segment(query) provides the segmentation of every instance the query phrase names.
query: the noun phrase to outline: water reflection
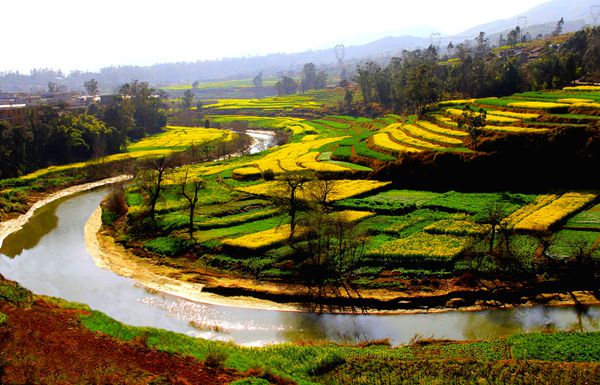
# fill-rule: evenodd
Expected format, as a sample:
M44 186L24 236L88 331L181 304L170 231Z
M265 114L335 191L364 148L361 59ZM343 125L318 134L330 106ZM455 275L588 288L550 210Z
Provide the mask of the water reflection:
M97 190L72 197L39 210L29 223L20 231L6 239L0 253L0 273L35 292L84 303L130 325L158 327L204 338L234 341L241 344L254 346L286 341L329 340L340 342L353 342L389 338L393 344L407 343L416 335L426 338L479 339L547 329L588 331L600 330L600 307L586 309L537 307L505 310L396 315L339 315L284 312L217 306L199 303L148 290L134 281L96 267L86 249L83 234L84 224L100 202L107 190Z
M55 212L61 202L59 200L50 203L37 210L37 215L34 215L23 227L22 231L15 232L6 237L0 248L0 253L13 258L21 254L24 250L34 249L44 236L57 227L58 223L58 217Z

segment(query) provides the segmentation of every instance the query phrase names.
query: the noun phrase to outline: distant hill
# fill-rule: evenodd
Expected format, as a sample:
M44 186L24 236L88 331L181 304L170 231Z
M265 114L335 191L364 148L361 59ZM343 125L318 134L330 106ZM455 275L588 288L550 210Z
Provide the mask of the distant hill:
M549 24L556 25L562 16L566 23L571 22L575 22L580 27L587 23L593 23L590 8L595 5L600 3L598 0L553 0L535 7L526 12L516 15L512 18L500 20L476 26L467 30L458 36L472 37L482 31L484 31L488 34L500 33L513 28L517 25L517 18L523 16L527 18L527 25L532 26Z

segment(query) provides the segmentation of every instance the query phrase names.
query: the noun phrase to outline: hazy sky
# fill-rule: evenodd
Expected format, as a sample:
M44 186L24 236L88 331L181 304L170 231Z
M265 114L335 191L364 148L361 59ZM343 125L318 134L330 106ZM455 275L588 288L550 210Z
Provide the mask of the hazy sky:
M292 52L331 47L337 43L349 45L366 42L383 36L410 31L414 26L428 37L431 31L423 32L423 26L429 26L445 35L461 32L478 24L514 16L548 0L505 0L493 3L479 0L303 0L299 1L271 0L217 0L211 1L155 0L7 0L0 5L0 71L15 70L26 72L33 68L59 68L67 72L74 69L95 70L105 66L126 64L145 65L158 63L256 55L277 52Z

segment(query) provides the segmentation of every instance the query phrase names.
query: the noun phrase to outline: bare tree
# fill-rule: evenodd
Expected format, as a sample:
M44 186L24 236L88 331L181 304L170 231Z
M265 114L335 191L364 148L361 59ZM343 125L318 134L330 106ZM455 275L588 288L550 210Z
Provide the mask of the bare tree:
M489 253L492 253L494 246L495 237L497 229L501 224L506 215L507 210L505 205L501 203L497 202L490 202L484 209L484 223L491 226L490 232L489 245Z
M289 241L293 241L298 220L298 214L302 204L299 194L304 191L305 184L312 179L310 174L303 172L290 172L281 177L279 180L283 188L273 197L273 201L274 205L280 208L290 220L290 230Z
M322 178L315 181L311 184L309 189L307 189L307 194L309 199L320 206L320 209L326 212L330 212L330 197L332 193L336 187L336 181L332 177L328 175L324 175Z
M145 162L142 169L137 175L135 183L140 190L147 196L146 204L150 209L149 213L152 220L156 225L155 211L157 203L163 192L163 184L165 176L173 166L173 163L171 159L166 157L158 157Z
M180 180L181 185L180 194L188 201L189 215L188 230L190 237L190 239L194 240L193 232L194 228L194 214L195 210L198 200L199 196L199 192L206 187L206 183L204 180L195 178L193 179L188 177L188 171L186 170L185 174L181 181Z
M298 252L304 259L298 263L299 272L307 289L310 300L307 304L310 310L320 312L341 310L346 311L350 310L354 312L357 308L353 305L345 306L353 298L361 298L360 293L353 283L356 277L355 273L363 258L365 249L366 237L357 225L336 213L327 213L318 208L309 212L303 224L306 228L308 240L300 245Z

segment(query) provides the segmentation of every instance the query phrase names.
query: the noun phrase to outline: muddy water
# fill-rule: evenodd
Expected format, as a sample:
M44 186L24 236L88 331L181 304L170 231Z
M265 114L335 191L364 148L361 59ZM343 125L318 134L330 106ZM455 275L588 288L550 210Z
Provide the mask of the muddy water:
M96 267L86 248L83 230L86 222L106 193L107 189L99 189L60 200L39 209L25 227L7 238L0 249L0 273L9 279L17 281L33 292L85 303L123 322L134 325L158 327L205 338L231 340L244 345L260 345L277 342L319 339L348 342L355 342L370 339L389 338L396 344L407 342L414 336L457 339L477 339L552 328L557 329L600 330L600 307L593 307L583 314L572 308L547 308L542 306L520 309L404 315L327 315L248 309L208 305L148 291L134 281Z

